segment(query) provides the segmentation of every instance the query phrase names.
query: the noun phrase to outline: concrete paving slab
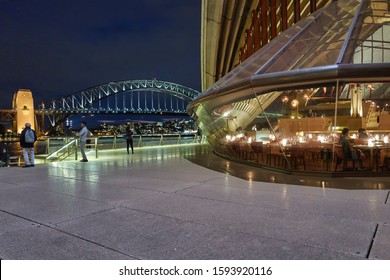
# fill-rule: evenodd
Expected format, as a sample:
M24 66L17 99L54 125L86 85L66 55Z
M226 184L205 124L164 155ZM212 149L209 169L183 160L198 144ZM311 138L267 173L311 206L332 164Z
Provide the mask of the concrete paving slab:
M357 200L381 203L385 202L388 190L375 189L367 190L355 190L337 189L322 187L316 187L287 184L280 184L265 182L249 181L229 176L228 179L222 179L218 178L205 182L208 184L214 186L228 187L237 189L256 190L266 191L278 193L292 193L306 197L313 196L317 197L319 196L324 198L340 200Z
M175 192L178 194L199 198L237 203L279 210L292 211L302 213L310 213L315 215L344 218L346 219L379 222L389 221L390 217L389 209L383 202L384 191L377 193L377 198L378 202L373 202L367 198L367 201L349 199L345 196L340 198L330 198L319 189L319 195L312 194L308 195L292 191L287 187L277 192L276 190L270 191L261 187L254 186L247 191L237 188L218 185L203 184ZM376 211L372 211L374 207Z
M73 232L78 235L115 249L132 255L142 259L307 259L360 259L360 255L352 255L330 250L250 235L216 227L188 222L143 212L126 209L116 209L102 213L59 224L58 228Z
M184 189L192 186L199 185L199 183L190 181L183 180L179 180L172 178L172 174L170 179L166 179L158 177L158 174L140 176L135 172L129 172L126 174L118 175L120 174L110 174L112 175L105 174L85 172L80 172L80 175L76 176L63 176L63 178L70 178L88 183L95 184L102 184L115 186L119 186L149 190L154 190L162 192L174 192L178 190Z
M58 168L53 170L49 175L73 178L95 182L110 183L118 185L123 184L123 181L127 183L129 182L128 178L131 177L133 183L137 179L141 181L149 179L165 182L165 187L173 186L181 182L185 187L196 184L195 182L208 180L216 177L216 173L206 169L195 166L188 161L184 160L185 161L180 161L180 165L176 164L173 168L170 164L159 165L154 168L150 166L136 166L132 167L130 163L125 163L119 167L121 168L110 166L103 169L104 164L95 162L81 165L81 167L74 164L67 166L61 163L62 168L59 171ZM181 174L181 176L172 176L173 169L177 173ZM149 185L146 182L145 185Z
M149 190L153 190L161 192L173 192L194 186L199 185L199 183L195 182L179 180L175 180L174 178L169 179L165 179L156 177L145 177L133 176L132 178L130 174L130 177L125 177L103 178L101 179L101 183L110 184L122 186L126 186L141 189Z
M215 201L188 197L174 196L167 194L161 194L157 196L146 197L141 200L129 202L123 205L131 208L187 221L227 228L235 231L253 234L265 237L273 237L277 239L296 242L340 251L352 254L366 252L369 246L371 237L375 227L374 223L368 222L356 221L334 217L315 215L308 213L298 213L289 211L263 208L219 201ZM331 243L328 236L332 236Z
M18 185L16 184L11 182L7 182L3 181L3 177L2 180L0 183L0 189L6 189L4 188L14 187Z
M0 231L0 236L5 233L14 231L22 229L29 228L34 225L35 225L35 223L10 214L3 211L0 211L0 226L1 224ZM0 253L1 255L1 251L0 249Z
M210 237L218 241L211 244L206 242L199 244L193 248L189 259L194 259L191 255L195 255L199 259L221 259L221 252L223 256L229 256L225 259L263 259L286 260L300 260L313 259L320 260L337 259L341 260L346 259L362 259L361 255L352 255L341 252L299 244L296 243L261 237L248 234L232 232L220 231L209 233ZM205 252L209 252L209 256L204 256ZM230 245L234 243L234 247Z
M387 214L388 192L369 178L363 183L372 187L366 190L346 190L334 188L337 184L346 184L356 180L350 178L324 181L317 179L296 178L291 181L289 176L281 175L267 182L258 182L253 179L263 170L215 159L208 163L223 165L226 172L222 173L195 164L183 158L183 154L192 157L198 150L197 146L177 146L139 149L134 156L123 155L123 151L104 152L102 156L85 164L73 161L44 164L29 169L17 168L0 169L0 225L4 225L0 232L5 238L0 244L0 258L90 258L95 246L110 250L96 252L96 258L109 258L112 251L129 257L149 259L247 259L358 259L370 256L386 257L385 253L372 254L382 239L380 227L371 249L372 240L377 224L383 225L390 219ZM43 240L48 233L49 239L48 246L61 246L63 251L58 256L49 247L45 252ZM226 174L234 171L243 178L239 178ZM380 178L380 185L390 179ZM38 243L42 248L35 248L34 242ZM79 241L81 250L75 249ZM310 187L315 183L322 187ZM34 236L30 237L30 230L34 231ZM15 242L12 238L13 234L18 238ZM24 242L32 242L28 247Z
M44 191L35 188L25 187L20 187L18 188L2 190L2 194L0 197L0 209L7 212L35 221L48 224L60 221L67 220L93 213L106 210L112 208L112 206L108 204L85 199L81 199L73 196Z
M385 201L386 204L389 205L390 205L390 191L389 191L386 196Z
M190 163L187 160L186 165L177 165L174 167L169 166L159 167L153 170L153 174L151 174L150 168L145 168L139 167L135 168L117 169L113 167L106 168L100 172L96 172L94 168L101 168L101 166L93 168L87 169L89 171L78 169L62 168L58 171L50 172L50 175L68 178L73 178L78 180L121 186L127 186L137 188L154 190L157 187L159 191L172 192L199 184L198 180L202 182L215 177L215 172L207 171L201 174L195 174L192 170L188 171ZM181 176L172 176L172 169L181 174Z
M37 184L41 183L45 183L45 181L49 179L47 178L54 179L57 177L77 178L84 174L73 169L66 169L62 168L58 169L53 169L48 166L39 166L41 167L27 168L12 168L12 172L8 174L2 175L2 182L6 182L18 185L25 185L33 183Z
M175 161L175 165L171 162L163 163L157 165L155 164L153 169L153 176L158 178L165 179L172 179L172 171L173 169L178 173L182 175L174 179L180 180L185 178L184 182L185 181L205 181L213 179L220 177L223 177L223 175L214 172L208 169L195 165L190 162L182 159ZM132 176L136 175L140 177L150 177L151 166L147 165L143 165L138 163L135 164L127 162L124 163L119 166L115 166L107 165L107 167L103 169L100 167L105 165L103 161L100 166L96 166L97 163L93 163L95 167L99 167L101 173L109 175L125 175Z
M51 259L60 260L76 259L81 260L130 260L134 258L125 254L89 241L46 227L36 225L28 228L7 232L0 235L0 259L23 260L36 260L34 259L47 260Z
M72 179L62 178L58 178L56 184L35 186L34 188L50 192L77 197L77 198L107 203L111 204L113 208L116 205L120 205L133 199L142 199L146 196L147 197L152 195L156 192L152 190L142 189L132 186L123 186L111 184L105 184L92 182L88 182Z
M380 224L377 231L374 239L372 248L370 252L369 257L371 259L390 260L390 222L382 224Z
M38 223L35 223L29 220L2 212L0 212L0 259L134 259L126 255L111 249L101 246L90 241L83 240L79 238L60 231L51 229Z
M44 172L45 176L43 178L41 171L39 172L34 172L34 170L38 170L36 167L32 168L27 168L11 167L9 168L0 168L0 175L1 179L0 186L4 184L11 184L18 185L22 183L28 182L35 181L39 179L44 180L46 179L46 174L48 173Z

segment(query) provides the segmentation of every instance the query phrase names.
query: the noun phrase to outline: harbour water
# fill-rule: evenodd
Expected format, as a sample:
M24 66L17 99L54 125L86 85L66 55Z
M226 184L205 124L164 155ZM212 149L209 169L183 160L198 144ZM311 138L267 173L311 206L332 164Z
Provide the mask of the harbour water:
M70 137L50 137L40 138L35 145L35 152L37 155L44 154L49 154L65 144L65 139L76 138L75 135L79 128L81 121L87 121L88 127L95 135L99 135L97 139L98 146L100 150L122 148L126 148L126 141L122 135L112 136L114 135L104 136L107 131L111 134L124 133L125 124L130 123L137 124L138 131L138 135L134 135L134 147L149 146L166 145L195 142L195 133L186 133L187 125L194 129L193 120L187 115L151 114L135 114L131 115L123 114L80 114L73 116L69 119L70 127L66 127L71 131ZM22 149L20 146L18 138L1 138L11 155L22 155ZM160 124L159 128L156 124Z
M153 123L171 121L189 120L193 119L190 116L181 114L171 115L173 114L79 114L71 117L68 120L72 122L74 130L75 129L79 128L81 121L87 121L89 129L99 128L102 124L119 125L129 123Z

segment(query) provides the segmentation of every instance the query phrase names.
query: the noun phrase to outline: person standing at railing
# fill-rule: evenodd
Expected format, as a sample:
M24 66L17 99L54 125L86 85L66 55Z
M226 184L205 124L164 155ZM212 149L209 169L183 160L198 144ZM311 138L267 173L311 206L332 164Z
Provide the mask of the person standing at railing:
M127 146L127 152L129 155L129 149L131 146L132 154L134 154L133 142L133 138L134 130L130 124L126 127L126 134L125 134Z
M34 144L37 140L37 137L35 132L32 128L31 130L31 124L26 122L25 127L21 133L20 138L20 144L23 149L23 153L25 164L23 167L34 167L35 165L34 160L35 162L34 149ZM30 159L29 161L29 157L30 155Z
M75 135L79 136L80 145L80 149L82 156L82 160L79 161L81 162L88 162L88 160L85 153L85 147L87 139L89 132L87 128L87 123L84 121L82 121L81 124L81 130Z

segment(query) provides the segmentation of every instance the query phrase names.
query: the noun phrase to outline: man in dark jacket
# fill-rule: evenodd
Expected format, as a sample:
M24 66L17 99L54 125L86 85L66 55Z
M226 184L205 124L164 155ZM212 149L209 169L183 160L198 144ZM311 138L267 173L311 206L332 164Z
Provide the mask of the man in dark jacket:
M21 132L20 139L20 144L23 149L23 154L25 162L25 165L22 167L33 167L35 166L34 159L34 143L36 142L37 138L35 131L31 129L31 125L30 123L26 123L25 125L25 129ZM30 161L29 158L29 154L30 156Z

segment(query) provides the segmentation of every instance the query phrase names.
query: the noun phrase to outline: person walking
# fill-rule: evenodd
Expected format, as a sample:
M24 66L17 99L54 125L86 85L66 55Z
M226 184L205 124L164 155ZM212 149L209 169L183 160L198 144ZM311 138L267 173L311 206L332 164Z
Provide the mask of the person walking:
M134 154L133 141L133 130L130 124L126 127L126 136L125 134L126 138L127 148L127 152L129 155L129 147L131 147L132 153L133 154Z
M81 162L88 162L88 160L85 153L85 147L87 139L88 134L89 132L87 128L87 123L84 121L82 121L81 124L81 129L77 134L77 136L79 136L80 145L80 149L82 156L82 160L79 161Z
M31 124L26 122L25 127L21 133L20 138L20 144L23 149L23 155L25 163L26 164L22 167L28 168L26 167L34 167L35 165L34 144L37 140L37 137L35 131L31 128ZM29 158L30 155L30 160Z

